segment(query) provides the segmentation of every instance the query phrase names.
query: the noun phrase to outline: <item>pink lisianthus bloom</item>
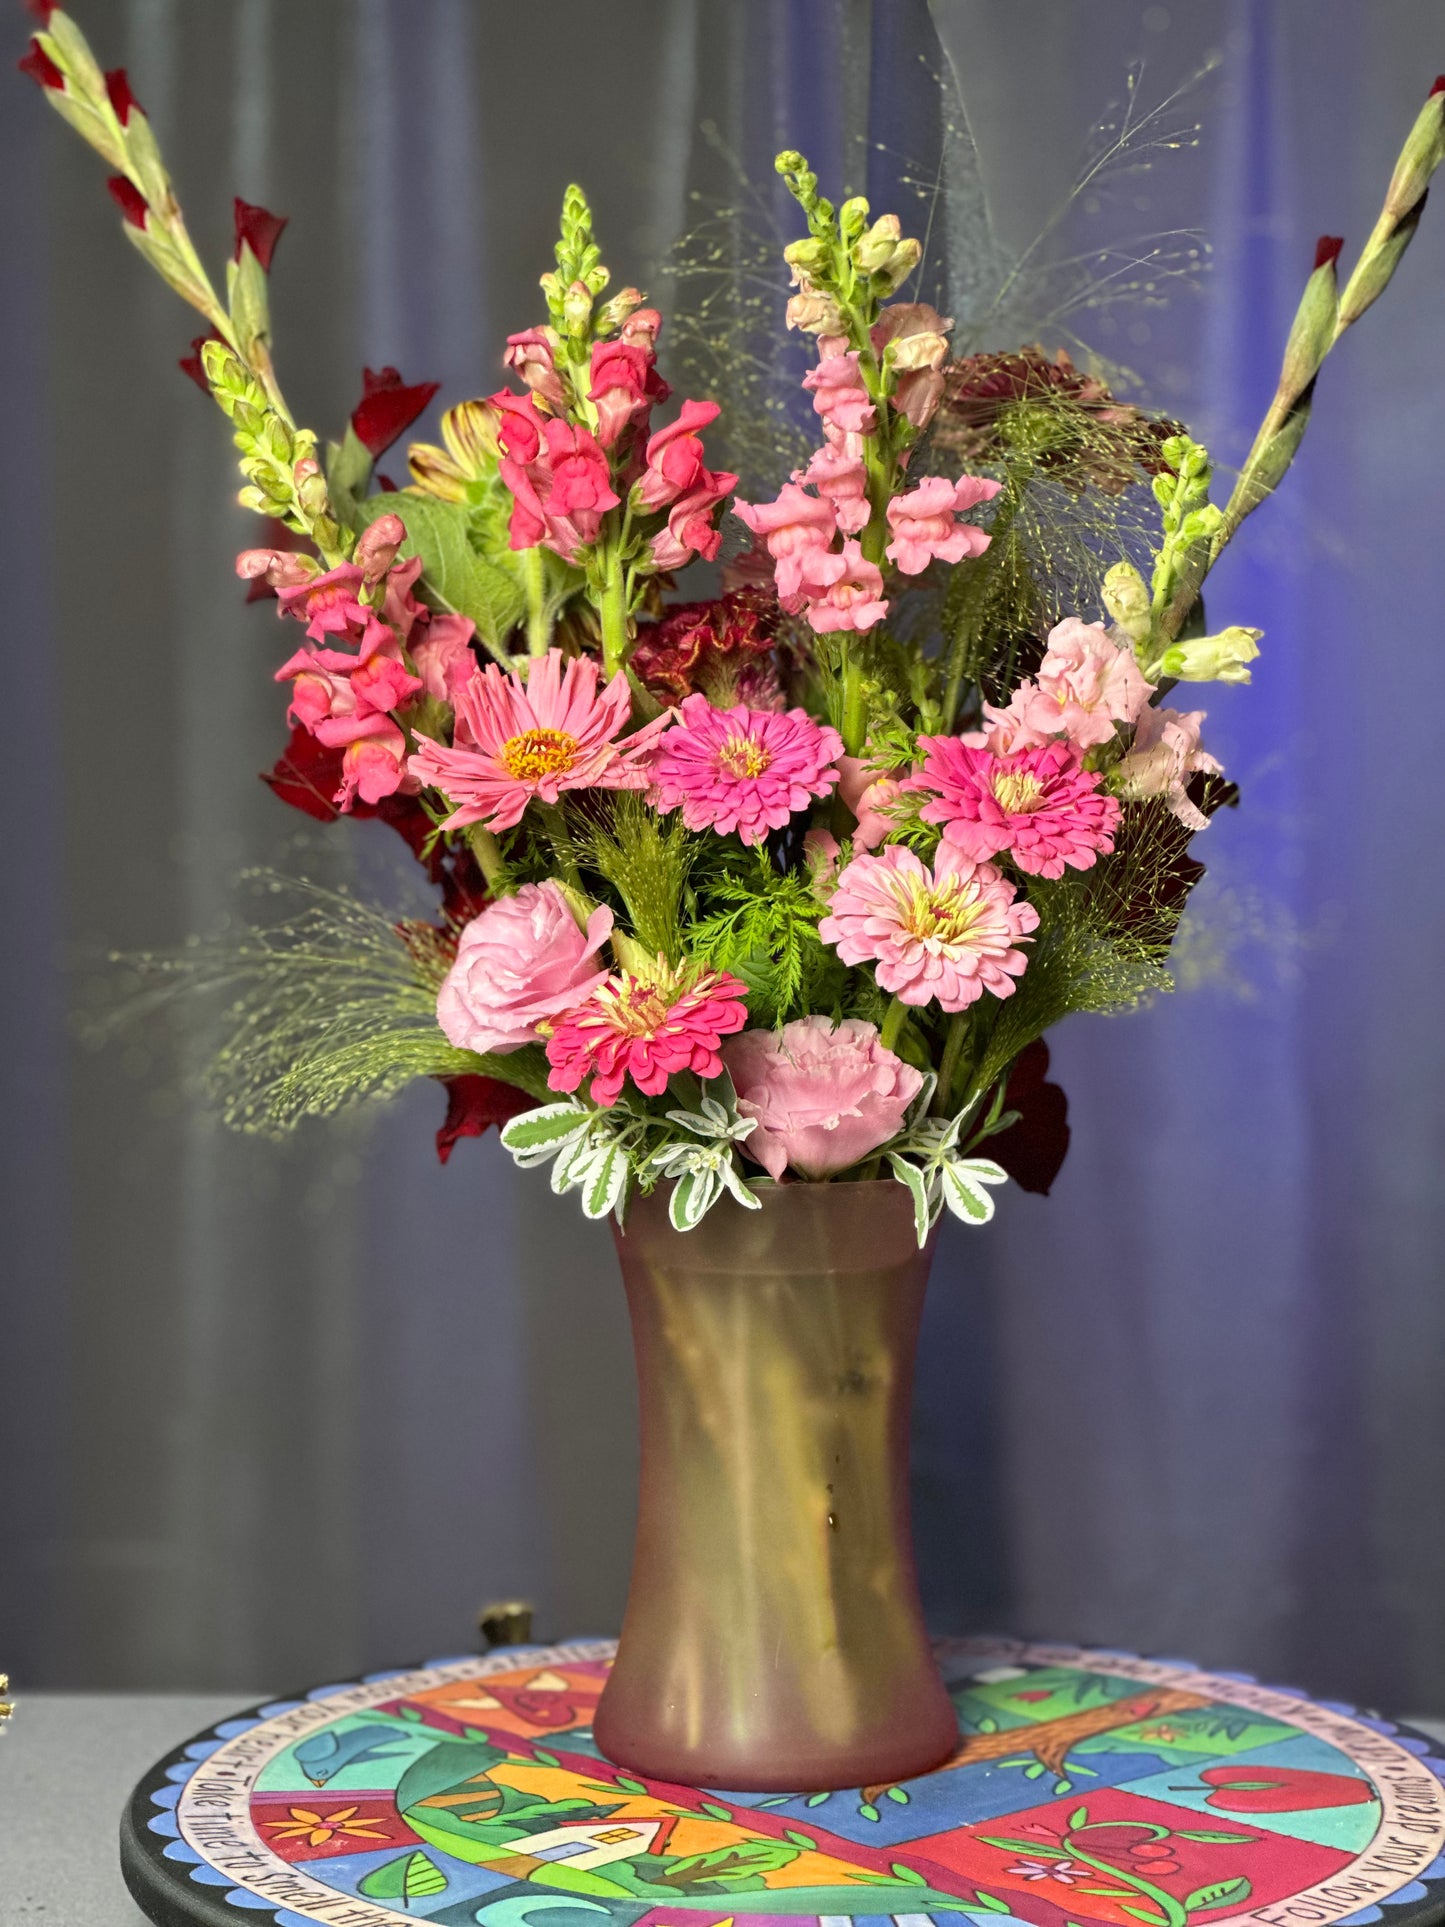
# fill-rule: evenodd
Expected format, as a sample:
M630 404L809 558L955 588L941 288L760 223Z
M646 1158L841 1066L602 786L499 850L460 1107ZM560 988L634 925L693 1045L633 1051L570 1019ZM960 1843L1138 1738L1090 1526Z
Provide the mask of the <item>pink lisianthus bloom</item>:
M872 962L879 985L911 1007L936 1001L944 1012L963 1011L987 990L1000 998L1011 995L1028 959L1016 945L1029 940L1040 919L1032 905L1016 900L1016 889L990 864L974 864L945 842L940 846L931 870L912 849L895 844L855 858L843 869L818 933L850 965Z
M802 590L808 599L807 618L815 632L865 631L887 616L888 604L882 593L882 576L878 566L864 558L859 542L850 538L844 542L841 553L825 550L807 550L801 562Z
M838 528L846 534L856 534L867 524L870 511L867 493L866 469L861 454L861 437L849 436L840 443L827 443L812 456L806 469L795 473L793 479L796 483L814 485L820 497L832 503Z
M860 758L845 755L839 758L839 795L857 819L852 839L855 849L866 851L878 847L896 827L887 810L901 793L901 781L896 777L888 775L879 776Z
M889 502L886 513L894 538L884 552L904 574L919 575L935 557L954 565L966 556L977 556L986 550L991 539L988 533L956 519L958 514L999 493L1000 483L966 475L953 482L934 475Z
M582 928L558 882L550 881L523 885L512 895L488 904L461 932L455 960L437 994L437 1021L448 1040L461 1050L507 1053L542 1039L541 1026L585 1000L608 977L606 969L596 967L596 954L612 932L613 912L604 906L593 910Z
M644 1095L661 1095L673 1074L689 1070L704 1080L720 1076L723 1066L719 1048L722 1038L746 1026L746 985L727 973L672 970L661 960L643 977L627 971L610 976L583 1003L555 1020L547 1043L548 1083L553 1090L573 1093L590 1077L590 1100L607 1109L616 1103L627 1077Z
M534 327L507 337L507 346L503 359L505 365L514 370L525 386L552 409L561 409L565 404L565 391L555 363L556 339L548 328Z
M920 812L925 821L943 825L944 840L977 864L1006 851L1021 871L1053 880L1066 868L1091 869L1099 854L1110 854L1121 811L1117 799L1100 791L1101 775L1084 770L1075 747L1061 740L1001 757L952 737L919 737L924 756L922 771L905 780L901 788L933 796Z
M666 713L619 743L616 739L630 717L631 697L626 675L620 671L598 694L599 667L592 658L578 657L565 664L561 649L529 662L526 684L491 663L456 693L454 745L424 741L410 760L410 773L419 783L440 788L451 805L446 830L481 821L493 831L514 827L533 798L553 804L564 791L583 788L644 789L649 781L644 759L672 719Z
M842 433L868 434L876 427L876 412L864 383L858 351L843 351L838 345L838 337L822 336L819 340L821 359L803 378L803 387L813 393L815 411L826 423Z
M426 694L434 699L451 703L477 670L477 660L470 646L474 625L471 619L454 614L432 614L425 626L425 634L412 647L411 653Z
M1082 751L1111 741L1118 723L1132 723L1139 716L1153 690L1140 671L1132 647L1117 644L1102 626L1067 617L1050 631L1045 654L1033 680L1024 682L1014 693L1006 710L985 709L985 714L995 725L1010 717L1040 739L1064 735Z
M657 569L674 569L682 567L696 554L707 560L715 559L721 544L721 532L713 520L714 511L736 485L737 476L727 472L707 472L705 483L681 498L669 509L667 526L653 538L652 555Z
M810 1015L786 1024L780 1032L750 1028L724 1045L723 1060L736 1090L738 1114L757 1119L757 1128L739 1146L778 1180L789 1166L805 1178L821 1179L857 1164L898 1133L910 1104L922 1088L924 1077L881 1043L877 1027L860 1019L844 1019L835 1026L828 1016Z
M340 637L354 643L359 642L370 614L358 598L366 580L364 570L353 563L342 563L322 574L311 576L301 584L277 586L277 598L281 613L305 622L307 635L318 642L328 635Z
M604 447L611 447L629 425L646 417L654 403L667 399L668 390L655 373L651 349L639 343L617 340L593 344L589 398L598 408L597 440Z
M755 536L761 537L774 560L777 594L785 607L798 608L804 595L803 566L805 559L826 551L838 528L836 510L831 502L810 495L794 482L786 483L773 503L754 505L735 500L733 510Z
M644 473L633 491L639 507L655 511L706 485L710 479L699 431L712 423L720 412L717 403L684 400L677 419L652 434L646 445Z
M1117 793L1131 801L1163 797L1171 810L1192 832L1207 828L1209 818L1191 802L1186 792L1190 777L1197 772L1221 774L1223 765L1200 747L1200 729L1207 712L1183 712L1146 706L1137 717L1132 745L1110 774Z
M817 723L800 707L783 713L738 706L725 710L715 708L701 693L686 697L652 758L650 801L663 814L681 806L686 828L738 834L746 844L757 845L815 799L827 794L839 779L835 765L844 745L834 729Z

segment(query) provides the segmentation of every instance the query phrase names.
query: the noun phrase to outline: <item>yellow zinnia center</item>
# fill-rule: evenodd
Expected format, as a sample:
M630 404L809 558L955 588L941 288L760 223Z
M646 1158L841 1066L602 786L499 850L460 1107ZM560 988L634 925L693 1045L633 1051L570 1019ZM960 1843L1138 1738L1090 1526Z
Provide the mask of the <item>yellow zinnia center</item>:
M732 736L723 744L718 753L719 764L730 774L736 777L755 778L766 771L772 759L762 745L746 736Z
M993 780L993 792L997 801L1004 810L1011 813L1027 813L1036 808L1043 795L1043 786L1036 776L1026 771L1001 772Z
M933 941L942 948L966 944L984 914L984 907L975 890L956 881L947 881L930 887L917 882L905 893L901 905L901 927L911 937L920 941Z
M533 781L570 769L576 761L579 745L575 738L564 732L546 728L536 728L510 738L501 748L499 760L509 776L519 781Z

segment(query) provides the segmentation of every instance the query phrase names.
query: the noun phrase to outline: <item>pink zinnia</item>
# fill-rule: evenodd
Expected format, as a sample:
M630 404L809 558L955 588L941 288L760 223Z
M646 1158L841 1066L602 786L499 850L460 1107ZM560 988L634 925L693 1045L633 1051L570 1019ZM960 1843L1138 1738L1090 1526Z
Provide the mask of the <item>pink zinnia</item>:
M736 831L746 844L761 844L770 830L783 829L792 815L829 791L839 779L835 763L844 748L839 734L830 727L816 723L801 707L782 713L737 706L726 710L715 708L702 694L687 696L652 760L653 789L649 798L662 813L681 806L688 830L715 829L720 835Z
M991 539L985 531L958 520L957 515L998 494L1000 483L964 475L955 481L933 475L889 502L886 513L893 537L885 552L903 574L919 575L935 557L951 564L984 553Z
M554 804L563 791L582 788L645 789L648 779L642 758L672 719L665 714L619 743L615 740L630 717L631 697L625 674L620 671L598 694L599 668L593 658L577 657L566 664L559 648L529 663L527 684L491 664L456 694L456 733L452 748L426 740L410 761L410 773L423 784L439 787L453 807L443 827L449 829L480 821L493 831L514 827L533 798Z
M887 616L888 602L883 598L881 570L864 556L857 540L847 539L840 553L829 551L808 551L802 558L802 590L808 598L807 619L816 633L850 630L865 631Z
M935 796L921 811L924 820L944 825L944 840L973 862L982 862L1004 850L1022 871L1052 879L1060 878L1066 866L1082 870L1092 867L1098 855L1110 853L1121 810L1116 798L1100 792L1101 775L1083 769L1077 751L1064 741L999 756L952 737L919 737L925 755L922 769L901 787Z
M944 1012L963 1011L987 990L1000 997L1011 995L1028 959L1016 946L1038 927L1039 915L991 865L972 863L943 843L931 871L913 851L899 844L854 859L843 869L818 933L849 966L873 961L878 984L907 1005L920 1006L936 1000Z
M589 1076L591 1101L606 1108L616 1103L626 1077L645 1095L661 1095L672 1075L686 1070L706 1079L721 1075L720 1039L746 1026L746 985L728 973L671 971L662 961L644 977L626 971L610 977L583 1003L555 1021L547 1046L550 1088L574 1093Z
M1112 741L1118 722L1134 723L1153 690L1140 671L1132 648L1116 643L1100 624L1087 624L1072 616L1059 623L1049 633L1046 652L1033 679L1020 685L1004 711L985 705L985 715L993 725L1011 725L1033 734L1035 741L1064 734L1081 751Z

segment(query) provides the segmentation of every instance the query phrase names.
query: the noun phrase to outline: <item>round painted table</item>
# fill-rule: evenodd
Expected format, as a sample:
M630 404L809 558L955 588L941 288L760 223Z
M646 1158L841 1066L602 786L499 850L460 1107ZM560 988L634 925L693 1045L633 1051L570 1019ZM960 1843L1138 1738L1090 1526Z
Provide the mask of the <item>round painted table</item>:
M138 1903L156 1922L391 1927L401 1919L498 1927L884 1927L993 1927L1011 1917L1041 1927L1186 1927L1187 1923L1417 1927L1445 1919L1445 1764L1424 1735L1245 1677L1116 1653L973 1639L937 1648L959 1717L959 1749L942 1768L912 1781L845 1791L766 1795L647 1782L603 1760L589 1726L613 1648L604 1642L507 1649L330 1686L229 1719L158 1765L137 1788L122 1825L122 1870Z

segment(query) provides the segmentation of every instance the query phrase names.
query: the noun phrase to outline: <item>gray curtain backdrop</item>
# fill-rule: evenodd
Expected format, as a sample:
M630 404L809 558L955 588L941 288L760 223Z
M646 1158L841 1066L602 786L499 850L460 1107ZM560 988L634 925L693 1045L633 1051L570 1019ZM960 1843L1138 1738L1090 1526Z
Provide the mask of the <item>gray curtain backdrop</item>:
M476 1603L504 1591L534 1598L544 1636L614 1631L625 1590L635 1475L630 1357L609 1239L488 1142L435 1164L441 1093L428 1085L370 1119L308 1127L280 1147L223 1133L186 1091L207 1030L87 1048L76 1021L105 1000L103 952L170 945L237 914L239 872L267 863L383 896L408 888L401 857L374 823L310 834L255 780L282 740L274 610L242 605L230 564L257 529L237 507L224 424L172 366L191 333L185 312L123 245L93 157L8 73L0 113L4 539L11 699L3 1029L4 1386L0 1398L0 1665L29 1685L275 1689L470 1645ZM1073 1101L1074 1152L1051 1200L1010 1195L987 1235L945 1234L925 1337L914 1457L920 1562L939 1629L1013 1628L1250 1668L1407 1711L1445 1710L1444 1221L1440 731L1443 208L1430 208L1397 287L1327 368L1299 471L1212 592L1212 613L1269 630L1253 691L1208 693L1212 744L1247 785L1246 808L1210 830L1211 903L1190 976L1225 936L1239 939L1249 998L1207 981L1149 1012L1064 1026L1055 1059ZM766 189L772 147L797 143L881 198L908 159L959 169L975 144L1003 240L1021 248L1065 193L1089 126L1140 57L1151 101L1217 57L1219 69L1175 120L1206 119L1199 148L1159 152L1080 232L1209 229L1216 251L1201 293L1079 318L1077 327L1236 462L1263 407L1316 233L1366 234L1401 135L1445 57L1435 0L1232 0L1218 7L972 0L915 0L533 0L79 0L104 63L128 63L209 260L228 249L231 192L291 214L273 277L279 367L300 417L334 433L356 398L360 365L392 362L453 398L495 387L502 335L533 321L562 186L585 181L617 282L648 277L728 143ZM962 94L942 115L919 74L949 62Z

